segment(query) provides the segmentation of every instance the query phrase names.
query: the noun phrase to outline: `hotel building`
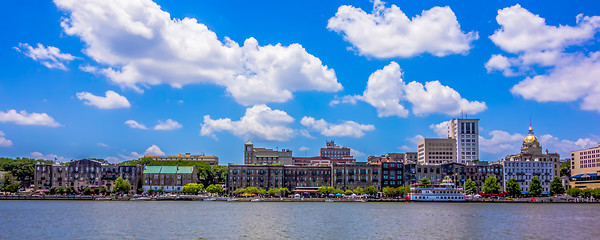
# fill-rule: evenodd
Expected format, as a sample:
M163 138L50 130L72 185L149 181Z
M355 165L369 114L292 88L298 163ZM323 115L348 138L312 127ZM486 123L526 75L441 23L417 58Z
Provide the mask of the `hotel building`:
M600 188L600 177L598 176L600 173L600 144L597 147L575 151L571 152L571 168L570 187L583 188L581 189L592 188Z
M292 150L288 149L282 149L281 151L277 150L262 148L254 148L253 144L249 141L244 144L244 164L269 164L280 163L286 165L292 165Z
M194 154L187 153L183 154L178 154L174 156L165 156L145 155L145 157L150 158L153 160L158 161L196 161L205 162L209 164L210 165L218 165L219 161L218 157L214 156L207 156L200 154Z

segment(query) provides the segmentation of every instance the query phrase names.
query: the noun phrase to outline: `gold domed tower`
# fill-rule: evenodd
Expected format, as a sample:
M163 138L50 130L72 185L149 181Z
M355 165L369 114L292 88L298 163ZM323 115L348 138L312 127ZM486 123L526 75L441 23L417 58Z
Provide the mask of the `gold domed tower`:
M533 129L530 125L528 135L526 136L523 142L523 147L521 148L521 152L525 153L536 154L541 154L542 152L542 148L538 139L534 134Z

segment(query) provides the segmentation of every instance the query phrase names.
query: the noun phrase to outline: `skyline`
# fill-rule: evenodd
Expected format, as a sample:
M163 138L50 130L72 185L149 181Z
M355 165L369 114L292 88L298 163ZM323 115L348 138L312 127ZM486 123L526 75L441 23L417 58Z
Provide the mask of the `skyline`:
M443 122L463 115L480 119L480 160L494 161L519 151L530 121L543 147L562 156L571 151L597 146L600 139L597 122L600 111L600 65L597 33L600 29L600 3L589 1L548 4L541 1L484 4L474 1L436 5L430 2L408 3L397 1L344 1L293 3L198 2L140 1L107 1L101 2L56 0L52 3L36 3L33 9L28 4L6 3L8 11L1 24L10 33L0 37L0 61L6 68L0 76L0 152L3 157L26 157L59 159L104 158L114 163L139 157L145 153L174 155L187 152L218 156L222 163L243 163L243 142L250 140L258 147L292 149L296 156L316 156L326 140L334 139L337 144L352 148L357 159L393 152L416 152L416 138L446 136Z

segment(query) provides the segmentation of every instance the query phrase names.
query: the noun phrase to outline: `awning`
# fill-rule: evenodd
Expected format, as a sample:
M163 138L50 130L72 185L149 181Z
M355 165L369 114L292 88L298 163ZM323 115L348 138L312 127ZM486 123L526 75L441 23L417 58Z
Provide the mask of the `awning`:
M526 191L522 191L521 194L530 194Z

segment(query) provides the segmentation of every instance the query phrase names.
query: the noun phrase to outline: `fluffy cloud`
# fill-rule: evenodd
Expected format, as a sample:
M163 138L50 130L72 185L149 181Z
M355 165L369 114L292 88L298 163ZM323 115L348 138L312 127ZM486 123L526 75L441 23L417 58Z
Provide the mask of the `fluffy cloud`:
M4 112L0 111L0 122L10 122L21 125L36 125L52 127L57 127L62 126L57 122L50 116L45 113L28 113L24 110L18 112L15 109Z
M385 3L379 0L375 0L372 13L366 13L361 9L346 5L340 6L334 17L329 19L327 28L343 35L344 39L352 44L359 54L379 58L410 57L426 53L441 57L452 54L467 53L471 47L471 42L479 38L477 32L464 33L461 29L454 12L448 7L434 7L410 19L396 5L386 8Z
M496 71L502 71L505 76L526 75L526 78L511 88L511 92L524 98L541 102L555 101L560 102L568 102L581 100L580 107L585 110L591 110L600 112L600 73L600 52L590 52L585 48L573 50L569 47L582 45L588 42L593 42L595 34L600 30L600 16L594 16L590 17L580 14L576 16L576 26L570 26L566 25L550 26L546 24L545 19L528 11L519 5L498 10L497 22L501 27L490 37L495 44L508 53L517 55L513 57L508 57L501 55L493 55L485 66L488 72Z
M480 151L488 153L496 154L501 153L513 153L513 154L518 152L525 137L524 135L516 133L515 134L511 134L507 132L499 130L492 130L489 134L492 138L486 138L482 136L479 136L479 141Z
M435 113L440 113L452 116L458 115L462 112L469 114L475 114L483 111L487 108L484 102L474 101L469 101L461 97L459 93L450 87L442 85L439 81L434 81L428 82L424 85L414 81L407 84L403 81L403 71L396 62L392 62L380 70L375 71L369 78L366 89L362 96L347 96L340 99L333 100L329 105L334 105L340 103L353 103L353 101L361 100L368 103L377 109L378 117L386 117L390 116L407 117L409 112L405 107L403 102L408 102L412 104L412 111L417 116L424 116Z
M13 145L12 141L8 139L5 138L5 133L1 131L0 132L0 147L9 147Z
M95 106L101 109L129 108L130 104L126 97L122 96L115 92L110 90L105 92L105 97L100 96L96 96L91 93L87 92L81 92L76 94L78 99L83 100L86 105L90 105Z
M158 146L154 145L153 145L148 148L147 148L143 154L139 154L138 152L131 152L129 155L119 154L119 157L124 160L137 159L142 158L146 155L151 154L149 155L160 156L166 156L166 155Z
M420 135L416 135L413 137L408 137L404 139L408 142L409 142L414 145L417 145L418 141L422 140L423 138L424 140L424 136Z
M200 133L203 136L210 136L216 138L214 132L227 131L241 138L248 139L258 139L274 141L285 141L290 139L294 134L294 130L287 126L295 120L285 112L280 110L273 110L265 105L257 105L246 109L245 115L239 121L233 121L229 118L213 119L208 115L204 115L204 123L202 126Z
M436 135L441 138L445 138L448 137L448 127L450 123L450 120L446 121L444 121L440 123L436 124L432 124L428 127L433 130Z
M490 138L486 138L482 136L479 137L480 143L480 150L483 152L494 154L499 158L504 157L505 155L518 153L526 136L518 133L510 133L500 130L494 130L490 132ZM599 141L598 137L592 138L580 138L574 141L566 139L560 139L549 134L544 134L546 135L539 136L538 139L543 148L547 149L551 152L558 152L563 158L570 156L570 152L573 151L597 146Z
M400 150L406 151L410 151L414 149L412 148L407 145L403 145L403 146L397 148Z
M145 125L141 124L134 120L128 120L124 123L127 125L131 128L142 129L147 129L147 127Z
M165 153L157 146L155 145L153 145L146 149L147 150L143 153L145 154L149 154L157 156L165 156Z
M371 131L376 129L373 125L360 124L353 121L344 121L340 124L335 124L329 123L322 119L317 120L314 118L306 116L302 118L300 123L304 126L316 131L319 131L322 135L326 136L347 137L359 138L363 136L365 131Z
M97 145L101 147L107 148L110 147L110 146L104 143L100 142L99 141Z
M26 43L19 43L18 47L15 47L16 50L22 53L26 56L34 60L39 62L43 65L51 69L69 70L64 64L75 59L75 57L67 53L61 53L60 49L52 46L48 46L46 47L39 43L38 43L36 48L33 47Z
M182 128L182 125L176 121L175 121L171 119L168 119L165 121L164 122L159 120L158 124L154 127L154 130L173 130Z
M50 160L54 161L65 162L67 159L61 156L58 156L54 154L43 154L39 152L32 152L31 154L30 152L30 157L34 159L39 159Z
M550 151L559 153L563 157L561 158L569 157L571 151L579 150L598 146L598 139L586 138L580 138L574 141L565 139L560 139L549 134L546 134L539 137L539 140L543 147Z
M350 154L355 158L365 157L366 155L366 154L355 149L351 148L351 150L350 148L351 152Z
M97 1L86 0L82 1L55 0L56 5L62 10L68 13L61 24L66 34L79 37L86 45L85 54L99 63L108 67L97 70L116 84L139 91L154 85L167 84L177 88L190 84L214 84L225 87L227 91L238 102L244 105L250 105L269 102L285 102L292 98L295 91L316 91L335 92L342 89L333 70L324 65L318 58L308 53L300 44L259 46L257 39L247 38L242 46L226 37L221 41L216 34L194 18L174 19L158 5L150 0L121 1L117 0Z

